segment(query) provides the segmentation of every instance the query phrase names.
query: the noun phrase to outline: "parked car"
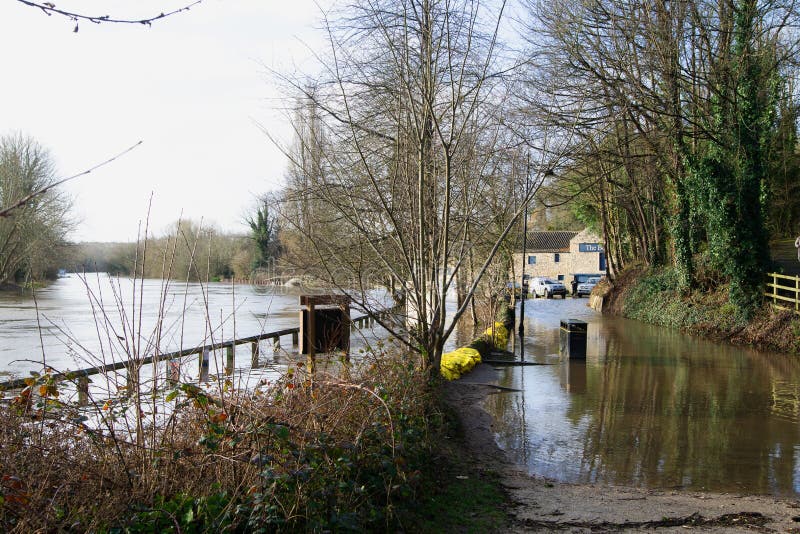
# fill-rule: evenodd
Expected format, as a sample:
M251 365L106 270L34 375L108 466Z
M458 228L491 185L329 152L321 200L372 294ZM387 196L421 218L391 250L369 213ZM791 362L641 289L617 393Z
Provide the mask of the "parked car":
M556 295L560 295L562 298L566 298L567 290L563 283L548 278L538 277L530 280L530 290L534 296L550 298Z
M505 292L505 296L509 296L513 294L514 298L519 299L521 296L523 288L520 283L516 282L512 282L508 281L506 285Z
M599 283L600 279L599 277L590 277L584 282L578 284L576 294L575 296L580 297L585 296L583 295L589 296L595 286Z

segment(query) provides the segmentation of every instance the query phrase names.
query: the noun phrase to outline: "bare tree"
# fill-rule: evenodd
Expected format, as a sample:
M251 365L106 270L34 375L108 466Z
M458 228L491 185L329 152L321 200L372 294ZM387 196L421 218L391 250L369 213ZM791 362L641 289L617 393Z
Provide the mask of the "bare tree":
M72 204L68 196L54 186L58 183L49 153L33 139L19 134L0 137L0 206L10 206L15 208L0 210L0 283L22 279L28 277L40 278L56 266L59 259L58 251L65 244L66 236L73 224L69 214Z
M392 284L405 294L409 321L385 326L436 369L446 340L467 308L499 250L552 162L527 167L514 149L520 140L505 123L508 107L506 79L515 66L504 59L497 40L505 3L486 5L477 1L409 0L374 0L347 5L338 19L325 21L330 47L326 73L309 80L289 80L307 112L297 131L306 137L299 145L314 148L315 169L295 151L286 150L301 181L288 184L287 203L314 207L309 224L287 215L285 226L303 236L308 244L307 254L316 265L315 275L343 289L355 288L357 303L371 311L381 304L372 300L375 283ZM458 278L461 282L459 305L448 313L445 298ZM532 179L511 171L512 166L530 171ZM542 151L539 159L552 156Z
M591 2L528 2L532 17L527 33L534 70L528 81L537 91L549 86L559 98L544 105L532 100L531 107L551 124L580 125L580 139L571 177L576 178L573 190L589 192L602 206L596 217L603 227L613 263L622 267L626 258L643 259L652 265L674 261L683 287L690 287L693 277L693 256L704 242L712 246L719 234L729 243L717 251L731 250L730 242L754 241L751 236L761 235L759 205L765 201L752 179L748 188L732 168L759 170L770 164L766 160L777 101L795 96L775 88L794 76L798 42L796 34L798 15L796 3L779 1L621 0ZM738 198L749 199L737 209L741 225L719 215L718 207ZM713 159L731 166L716 179L709 165ZM765 247L749 246L750 256L763 256ZM761 176L762 191L768 191L771 177ZM733 190L740 191L718 202L710 200ZM730 259L729 264L741 264L745 258Z

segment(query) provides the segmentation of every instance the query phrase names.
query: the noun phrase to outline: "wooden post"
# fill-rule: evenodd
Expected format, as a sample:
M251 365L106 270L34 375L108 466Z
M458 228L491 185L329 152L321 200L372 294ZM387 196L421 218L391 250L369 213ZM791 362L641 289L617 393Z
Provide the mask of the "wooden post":
M316 340L315 319L315 307L313 303L309 303L308 308L307 332L304 332L304 337L306 342L307 354L307 371L312 378L315 372L315 344Z
M181 366L180 359L172 359L167 361L167 383L173 386L180 382L180 368Z
M773 295L773 304L777 304L777 277L776 273L773 273L773 285L772 289Z
M299 333L297 332L293 332L292 335L292 346L294 347L298 347L299 343Z
M89 377L85 375L82 376L78 377L77 387L78 401L79 406L88 406Z
M347 337L345 343L344 351L345 361L348 362L350 361L350 335L352 324L350 318L350 308L349 303L342 304L341 308L343 312L344 320L343 318L344 323L342 326L342 335Z
M259 367L259 341L253 341L251 345L251 367L255 369Z
M208 382L209 378L209 374L210 352L208 348L203 348L201 352L199 352L199 382Z
M233 374L235 362L235 343L232 341L230 346L226 347L226 361L225 374L229 376Z
M127 371L127 379L125 396L129 398L132 396L135 390L138 386L139 378L139 369L137 365L130 362Z
M272 337L273 343L273 350L274 352L278 352L280 350L281 346L280 342L280 338L281 337L277 336L273 338Z
M795 279L795 310L796 312L800 312L800 276L796 276Z

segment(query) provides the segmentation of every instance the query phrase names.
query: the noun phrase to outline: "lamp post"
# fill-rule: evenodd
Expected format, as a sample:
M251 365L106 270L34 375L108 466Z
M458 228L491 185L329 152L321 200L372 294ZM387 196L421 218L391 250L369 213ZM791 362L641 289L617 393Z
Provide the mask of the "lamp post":
M518 330L520 338L522 338L524 334L524 324L523 322L524 316L526 295L527 293L525 286L526 277L525 272L525 267L527 259L526 257L527 235L527 220L528 216L527 205L527 201L524 210L524 214L522 246L521 292L520 315L520 320Z
M525 276L525 268L527 261L526 255L527 253L527 226L528 216L529 194L530 164L530 155L528 155L526 167L524 209L522 246L522 261L521 276L522 276L521 285L520 319L518 327L518 331L520 339L520 348L521 360L524 361L524 328L525 306L526 297L527 293L525 285L526 280Z

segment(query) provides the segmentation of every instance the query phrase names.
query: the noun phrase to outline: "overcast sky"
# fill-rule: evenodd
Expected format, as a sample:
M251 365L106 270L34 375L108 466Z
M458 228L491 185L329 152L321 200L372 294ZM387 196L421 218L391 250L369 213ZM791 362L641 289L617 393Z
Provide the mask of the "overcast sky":
M150 28L132 25L82 23L74 34L74 23L62 17L48 16L15 0L1 0L0 5L0 44L3 74L0 89L0 134L20 132L35 138L51 152L60 176L76 174L142 140L144 144L114 163L72 182L67 188L73 196L79 225L71 237L75 241L135 241L140 220L144 221L152 192L151 231L160 234L180 216L210 222L227 231L246 231L241 222L246 209L254 204L254 195L279 188L287 162L257 126L258 122L279 138L290 138L289 126L278 109L285 104L264 66L283 71L316 69L308 47L322 46L318 26L319 10L313 0L206 0L189 11L157 22ZM140 0L92 2L51 0L59 7L91 14L140 17L180 6L181 2Z

